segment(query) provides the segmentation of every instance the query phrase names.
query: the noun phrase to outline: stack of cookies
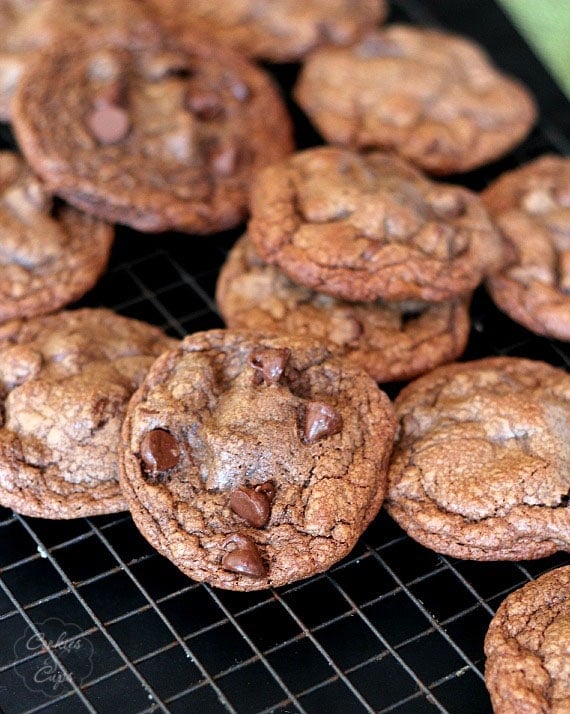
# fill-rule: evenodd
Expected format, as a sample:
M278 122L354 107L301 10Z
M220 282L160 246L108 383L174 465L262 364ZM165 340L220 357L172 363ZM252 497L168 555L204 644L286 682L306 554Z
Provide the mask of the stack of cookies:
M334 147L320 147L300 152L259 172L253 183L248 233L234 247L220 273L216 296L221 313L229 327L309 335L329 342L334 353L363 368L380 383L410 378L461 355L469 333L468 311L471 294L485 275L501 266L503 256L500 236L477 195L463 187L433 182L403 159L379 152L365 154Z

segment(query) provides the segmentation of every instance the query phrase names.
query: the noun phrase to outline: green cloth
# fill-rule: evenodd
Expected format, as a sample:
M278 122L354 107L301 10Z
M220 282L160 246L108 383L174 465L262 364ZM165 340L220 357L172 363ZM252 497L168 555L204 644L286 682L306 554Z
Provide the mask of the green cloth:
M557 81L564 92L570 99L570 0L499 0L501 4L520 32Z

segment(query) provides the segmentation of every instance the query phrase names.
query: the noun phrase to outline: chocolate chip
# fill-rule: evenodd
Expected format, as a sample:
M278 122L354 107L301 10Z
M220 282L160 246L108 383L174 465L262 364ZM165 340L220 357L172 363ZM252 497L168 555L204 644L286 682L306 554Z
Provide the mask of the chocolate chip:
M271 502L275 495L275 487L272 481L267 481L263 483L255 486L255 491L265 493Z
M124 87L119 81L113 81L105 84L99 87L93 99L93 103L97 108L105 106L115 106L120 107L123 101Z
M230 508L250 525L257 528L260 528L266 525L269 519L271 510L271 500L274 494L274 487L270 481L253 488L243 486L232 492L230 496Z
M314 443L324 437L336 434L342 430L343 422L341 414L333 407L327 403L317 402L309 402L306 408L304 426L304 442L310 444Z
M187 80L193 76L193 72L189 65L188 58L183 54L179 54L175 52L162 52L151 57L146 63L144 70L147 77L152 81L159 81L165 78L172 77Z
M158 428L147 432L142 441L140 449L141 453L141 457L147 469L152 472L163 472L174 467L179 462L180 454L178 443L174 436L169 432L163 429Z
M266 384L277 384L280 380L290 356L291 352L288 348L279 348L275 349L267 348L259 348L251 353L249 359L249 363L257 372L257 377L262 377Z
M219 97L214 92L200 92L190 94L187 98L186 103L189 110L199 119L206 121L211 120L221 115L223 107Z
M130 123L128 115L126 111L120 107L107 104L101 104L92 111L88 118L88 124L91 131L96 140L105 145L116 143L124 139L127 135L130 127Z
M241 534L232 534L223 542L222 547L226 547L231 544L235 544L236 547L222 557L222 567L229 571L243 574L255 577L264 577L267 571L255 544L250 538Z

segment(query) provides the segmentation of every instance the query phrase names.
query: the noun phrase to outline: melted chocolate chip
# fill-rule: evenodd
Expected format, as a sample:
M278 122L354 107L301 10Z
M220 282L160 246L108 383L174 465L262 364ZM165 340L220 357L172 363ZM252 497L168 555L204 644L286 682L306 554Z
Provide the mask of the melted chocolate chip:
M125 138L129 132L130 124L128 113L120 107L104 103L100 103L92 112L88 118L89 129L96 140L100 143L105 145L117 143Z
M267 481L263 483L256 486L255 489L256 492L261 492L267 495L267 496L271 502L275 495L275 487L272 481Z
M304 424L304 442L308 444L313 444L322 438L341 432L343 425L342 415L333 407L327 403L317 402L309 402L306 408Z
M187 106L190 111L194 115L199 119L206 121L219 117L222 113L223 107L220 99L214 92L201 92L190 94L186 101Z
M271 500L274 494L274 487L270 481L253 488L243 486L232 492L230 496L230 508L239 516L244 519L247 523L253 527L260 528L266 525L269 519L271 510Z
M180 456L180 452L178 444L174 436L169 432L163 429L154 429L146 433L141 443L140 451L143 462L148 471L155 473L166 471L174 467L178 463Z
M190 67L186 55L173 52L162 52L155 55L146 62L144 69L146 76L152 81L159 81L165 78L171 77L183 80L187 80L192 77L194 73Z
M229 571L251 576L252 577L264 577L267 572L265 565L262 560L256 545L250 538L241 534L234 534L226 538L222 545L224 548L231 544L235 544L235 548L225 554L222 558L222 567Z
M270 349L272 348L260 348L251 352L249 359L249 364L256 370L257 375L256 383L261 383L261 376L266 384L277 384L281 378L290 356L291 352L288 348Z
M119 81L114 81L103 84L98 90L94 96L93 101L95 107L112 106L121 107L124 99L124 89L122 85Z

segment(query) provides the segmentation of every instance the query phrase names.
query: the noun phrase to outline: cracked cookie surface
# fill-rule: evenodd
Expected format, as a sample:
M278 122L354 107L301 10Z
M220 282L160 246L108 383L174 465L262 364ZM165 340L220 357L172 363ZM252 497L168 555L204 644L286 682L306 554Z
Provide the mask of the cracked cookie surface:
M248 237L244 236L233 248L220 272L216 292L216 301L227 327L269 333L289 333L327 341L332 353L365 370L378 382L408 379L428 371L438 365L456 359L464 350L469 333L468 299L459 299L454 302L433 304L417 302L401 303L369 302L349 302L316 292L293 282L278 268L264 263L256 252Z
M53 311L79 298L93 286L106 267L112 244L114 231L112 227L69 206L53 202L44 185L33 173L21 157L11 152L0 152L0 291L0 322L22 317L29 317Z
M26 70L19 83L13 104L13 120L18 142L34 169L42 176L51 190L86 212L145 231L177 230L208 234L238 224L247 214L251 176L256 169L283 158L292 151L291 124L280 96L269 75L229 49L198 36L185 34L184 43L165 33L159 25L147 20L117 30L110 39L106 32L94 32L42 50Z
M435 183L401 158L378 152L362 155L349 150L332 147L320 147L296 153L284 161L259 171L252 187L249 235L260 255L266 262L277 265L294 281L316 290L348 300L369 301L379 298L392 301L419 300L430 302L448 301L475 288L486 273L502 264L502 249L499 235L477 195L459 186Z
M217 40L248 56L279 62L298 60L315 48L325 44L348 45L358 39L364 32L385 19L387 12L387 3L383 0L306 0L302 3L297 0L227 0L223 3L213 3L209 0L149 0L149 4L155 6L166 22L178 31L187 24L191 24L194 30L210 34Z
M537 111L530 93L523 85L496 69L482 49L471 40L454 34L402 25L393 25L367 35L359 42L349 48L323 48L311 54L306 61L295 89L295 97L328 142L361 148L394 150L431 174L446 174L468 171L500 157L523 140L534 123Z
M118 445L121 425L127 402L158 355L177 344L156 327L118 315L106 309L83 309L63 312L28 320L15 320L0 325L0 504L23 514L45 518L71 518L114 512L127 509L118 484Z
M542 362L510 357L498 357L441 367L405 387L395 401L399 431L390 466L386 508L410 536L429 548L457 557L476 560L515 560L539 558L558 551L570 551L570 374Z
M502 311L531 331L561 340L570 341L570 157L546 155L502 176L483 192L482 199L502 232L510 257L506 266L487 280L487 288L493 300Z
M229 590L254 590L281 585L325 570L349 552L380 507L384 496L387 463L392 446L395 424L390 401L367 374L333 358L321 343L292 336L268 337L253 333L217 330L189 335L178 348L158 358L131 402L122 428L121 484L135 522L148 541L190 577Z
M570 710L570 566L564 566L546 573L508 596L501 605L491 623L485 639L485 653L487 657L485 668L485 681L490 694L495 714L544 714L567 714Z
M12 114L10 104L20 78L27 64L39 49L55 42L59 36L66 35L65 42L70 42L69 36L73 33L82 32L89 33L99 27L104 26L107 33L112 34L116 29L146 16L146 10L138 0L114 0L110 3L105 0L22 0L0 0L0 120L10 121Z

